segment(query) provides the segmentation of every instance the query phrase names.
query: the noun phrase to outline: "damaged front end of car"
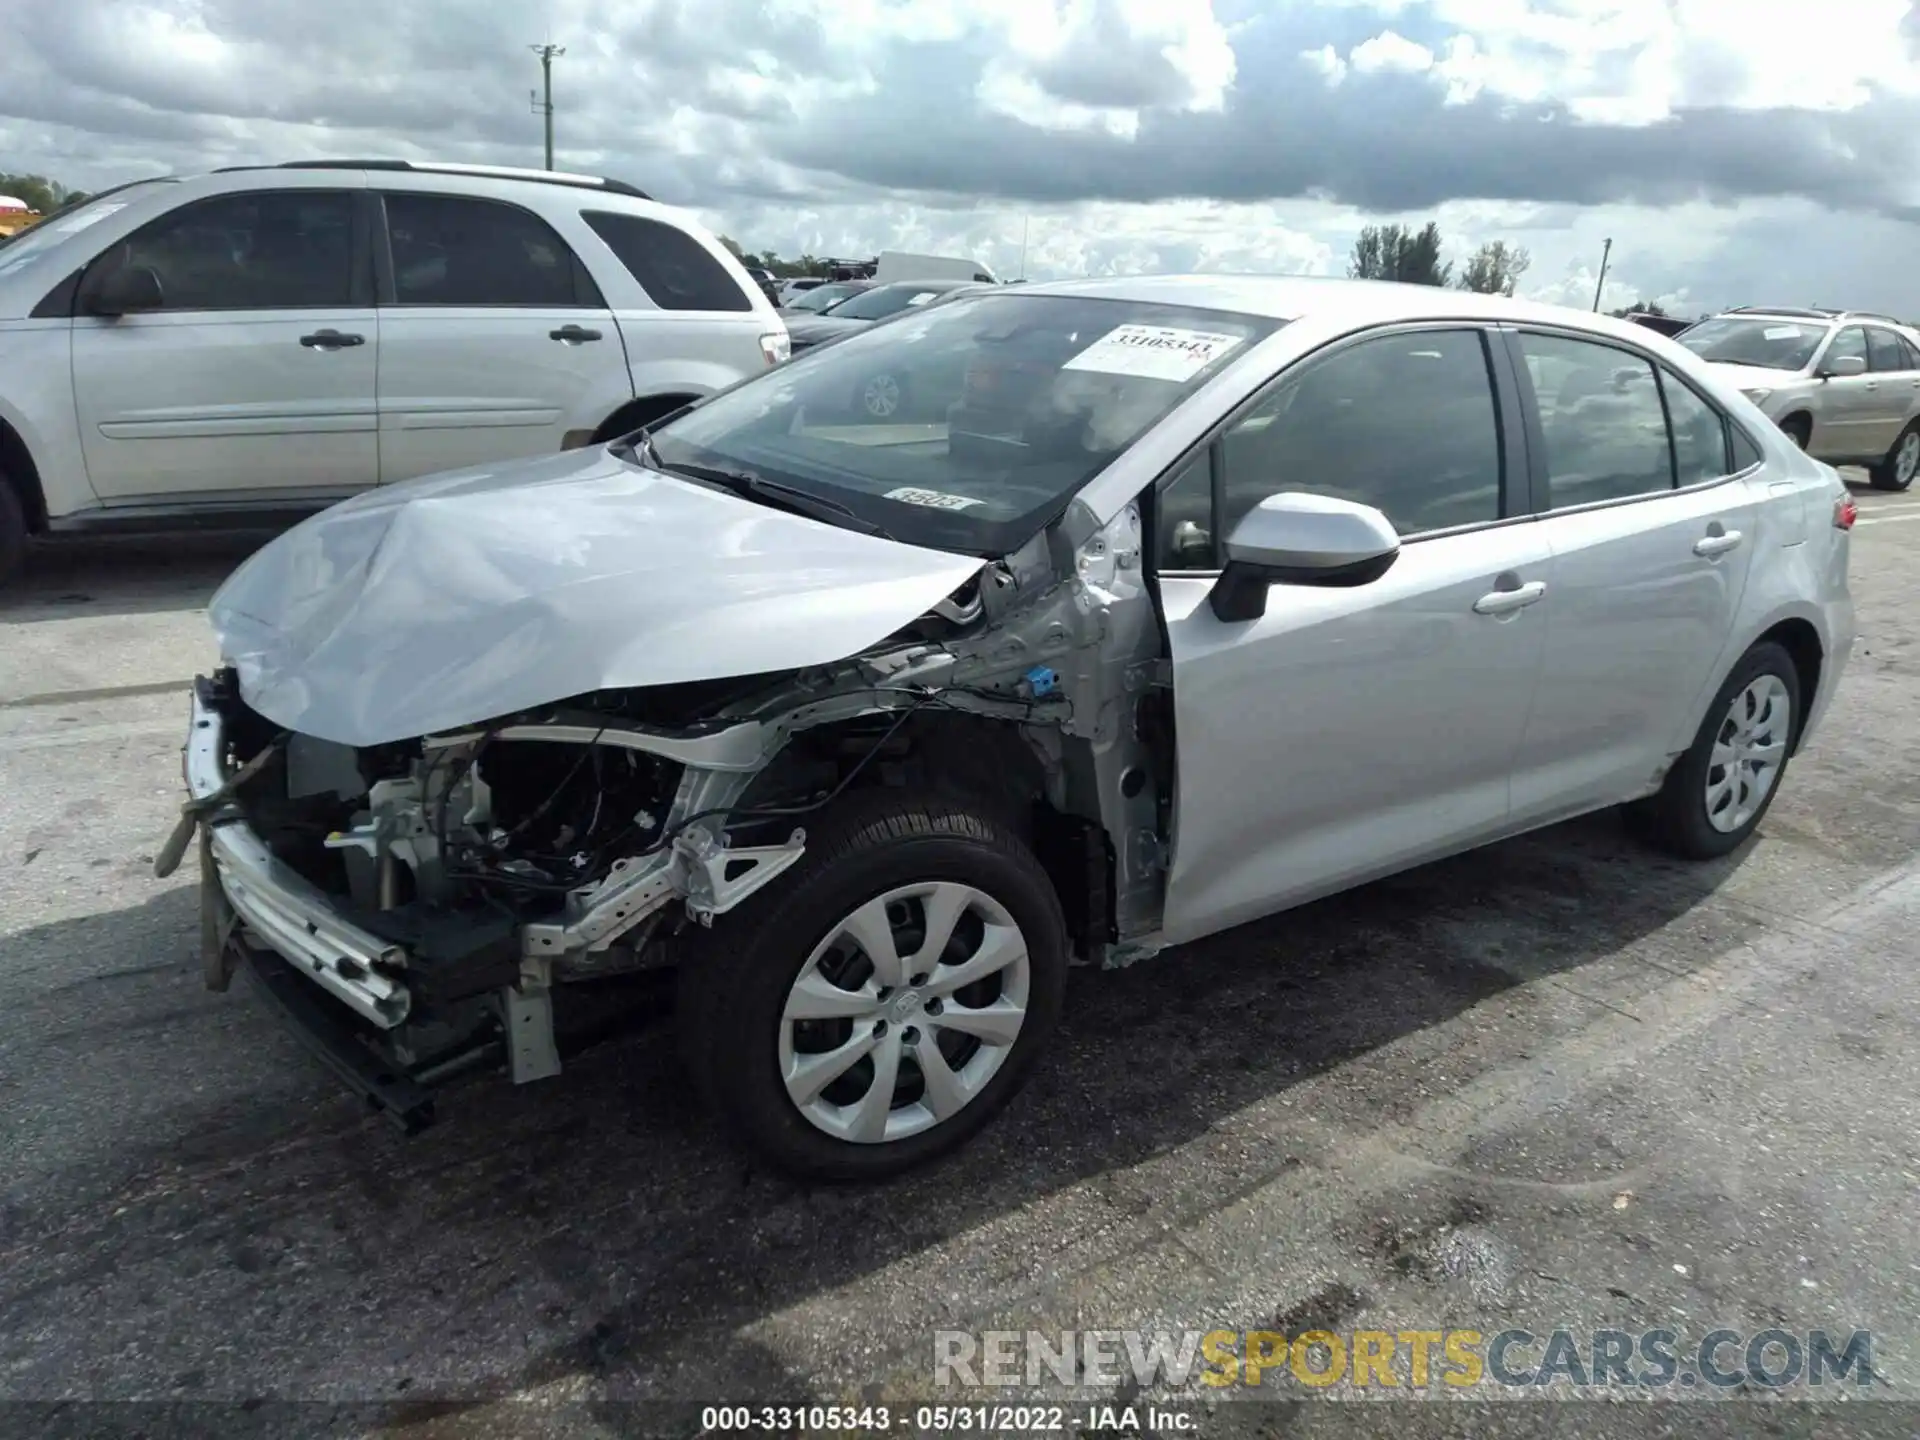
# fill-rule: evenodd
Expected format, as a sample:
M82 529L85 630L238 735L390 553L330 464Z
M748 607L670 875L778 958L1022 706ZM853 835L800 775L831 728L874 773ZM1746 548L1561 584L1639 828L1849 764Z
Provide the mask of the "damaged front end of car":
M1143 576L1139 511L1131 504L1104 525L1077 503L1056 523L887 639L836 663L772 673L598 691L404 741L358 747L285 729L250 708L232 668L197 682L186 752L187 829L201 836L208 983L219 989L245 963L317 1052L355 1088L410 1130L430 1120L434 1085L471 1069L501 1066L520 1084L560 1070L553 998L559 988L676 965L698 950L683 943L741 905L806 856L809 823L850 791L878 785L967 792L1015 820L1053 880L1079 960L1115 964L1152 950L1159 925L1172 795L1171 707L1158 620Z

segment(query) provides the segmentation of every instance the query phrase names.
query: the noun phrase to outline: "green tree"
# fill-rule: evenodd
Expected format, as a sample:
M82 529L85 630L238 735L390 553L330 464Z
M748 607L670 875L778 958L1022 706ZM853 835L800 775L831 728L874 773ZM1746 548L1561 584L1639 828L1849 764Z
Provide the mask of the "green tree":
M1449 283L1452 266L1441 259L1442 242L1437 222L1430 221L1418 231L1398 224L1364 227L1355 242L1348 270L1350 278L1384 280L1444 287Z
M1660 317L1668 317L1668 312L1656 301L1645 301L1618 308L1608 313L1617 318L1625 318L1635 314L1642 314Z
M1458 281L1458 288L1484 294L1514 295L1518 281L1530 266L1530 255L1524 247L1510 247L1504 241L1496 240L1484 244L1467 260Z

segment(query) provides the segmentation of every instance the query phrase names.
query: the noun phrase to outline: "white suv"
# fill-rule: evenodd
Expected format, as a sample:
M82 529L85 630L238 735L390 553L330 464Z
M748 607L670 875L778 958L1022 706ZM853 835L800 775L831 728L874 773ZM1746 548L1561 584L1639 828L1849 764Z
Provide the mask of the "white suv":
M126 184L0 245L0 578L17 566L29 533L253 522L314 510L356 491L433 472L557 451L614 437L787 358L785 325L736 259L698 222L618 181L549 172L349 160L240 168Z

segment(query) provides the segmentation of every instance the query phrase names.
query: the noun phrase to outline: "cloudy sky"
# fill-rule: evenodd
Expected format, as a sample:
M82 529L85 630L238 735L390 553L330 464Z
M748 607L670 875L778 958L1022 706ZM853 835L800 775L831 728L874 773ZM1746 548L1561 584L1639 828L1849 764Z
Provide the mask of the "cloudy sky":
M1525 292L1588 305L1604 239L1614 240L1606 305L1652 297L1687 309L1764 300L1878 308L1920 319L1920 4L1913 0L984 0L66 0L0 0L0 170L42 172L86 189L144 174L266 159L377 154L538 165L541 127L528 102L539 71L529 43L555 40L558 165L626 177L758 249L852 255L893 248L974 254L1008 275L1034 276L1203 268L1339 274L1360 225L1437 217L1454 257L1496 237L1532 251Z

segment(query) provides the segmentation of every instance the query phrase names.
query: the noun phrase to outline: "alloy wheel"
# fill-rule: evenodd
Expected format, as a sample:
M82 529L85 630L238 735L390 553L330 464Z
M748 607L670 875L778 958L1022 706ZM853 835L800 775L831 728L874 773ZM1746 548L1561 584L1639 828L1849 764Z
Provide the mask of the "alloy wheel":
M1911 484L1920 465L1920 431L1911 431L1903 437L1895 454L1893 470L1896 482L1902 489Z
M1734 697L1715 737L1708 765L1705 789L1706 817L1715 830L1731 834L1751 822L1777 780L1786 756L1792 705L1787 686L1776 674L1760 674Z
M981 890L944 880L897 887L867 901L833 926L809 956L789 990L778 1027L779 1065L789 1098L811 1124L838 1139L871 1145L901 1140L939 1125L976 1100L1011 1054L1026 1019L1031 976L1027 939L1007 909Z

